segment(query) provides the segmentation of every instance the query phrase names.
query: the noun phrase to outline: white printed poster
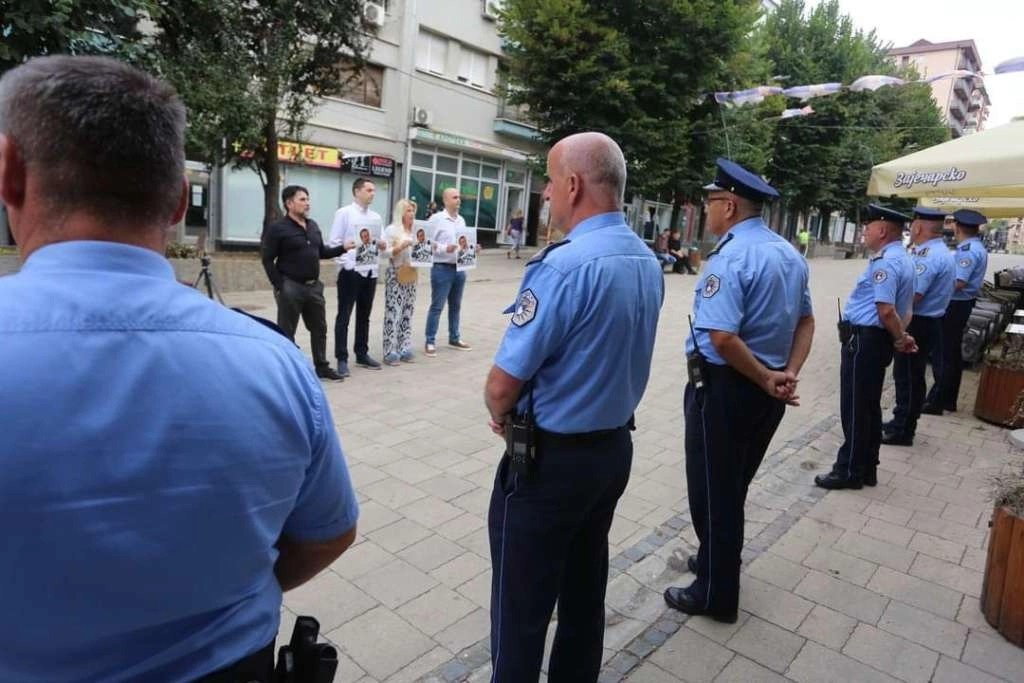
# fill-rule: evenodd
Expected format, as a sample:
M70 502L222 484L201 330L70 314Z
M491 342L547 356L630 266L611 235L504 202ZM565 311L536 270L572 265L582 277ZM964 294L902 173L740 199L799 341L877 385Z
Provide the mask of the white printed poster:
M433 230L427 221L415 221L413 231L413 244L410 254L411 266L418 268L430 268L433 264Z
M355 270L361 273L370 271L377 266L380 256L379 241L381 240L382 228L380 223L376 221L355 225L356 239Z
M456 252L456 271L465 271L477 268L477 254L478 250L477 237L477 232L475 228L460 228L456 230L455 236L457 245Z

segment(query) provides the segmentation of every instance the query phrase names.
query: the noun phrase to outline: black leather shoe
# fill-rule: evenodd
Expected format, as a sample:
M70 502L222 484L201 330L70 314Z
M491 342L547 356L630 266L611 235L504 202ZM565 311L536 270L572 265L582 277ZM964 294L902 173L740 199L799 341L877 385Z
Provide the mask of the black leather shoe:
M714 620L724 623L736 623L738 619L738 611L726 612L716 612L702 608L686 589L678 587L668 587L663 594L667 606L687 614L708 616Z
M943 410L941 407L928 403L924 403L921 410L922 414L935 415L940 416L943 414Z
M381 363L377 361L368 355L361 355L356 357L356 364L361 367L374 370L381 370L382 368Z
M316 368L316 376L327 381L338 382L343 381L344 377L337 373L335 370L328 366L325 366Z
M877 470L873 469L865 472L863 479L863 484L866 486L870 486L872 487L877 486L878 482L877 475Z
M696 554L691 554L687 560L687 567L690 572L694 574L697 574L698 562Z
M849 477L833 472L823 475L819 475L815 477L814 481L817 486L830 490L849 489L861 489L863 486L863 481L857 478Z
M902 433L894 432L887 432L882 434L881 443L886 445L905 446L913 446L913 437Z

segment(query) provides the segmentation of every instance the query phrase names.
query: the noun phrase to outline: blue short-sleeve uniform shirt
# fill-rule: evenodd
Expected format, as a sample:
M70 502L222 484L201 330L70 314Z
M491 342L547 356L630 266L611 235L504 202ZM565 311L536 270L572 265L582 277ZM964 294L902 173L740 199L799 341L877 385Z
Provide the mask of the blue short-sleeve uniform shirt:
M756 358L770 368L782 368L787 364L792 346L794 333L799 320L812 314L807 262L787 241L772 231L757 217L740 222L723 235L707 261L696 287L693 314L694 333L687 338L686 351L691 354L696 347L708 361L717 365L728 364L716 351L710 339L711 330L735 334L741 338Z
M506 373L524 381L532 380L534 411L538 426L548 431L569 434L616 428L625 425L641 399L648 380L659 313L664 293L663 275L654 254L624 223L620 212L596 215L576 225L564 241L549 248L529 263L515 304L505 311L513 314L494 361ZM526 412L527 400L523 396L516 409Z
M854 325L883 327L879 317L876 304L881 303L894 305L897 313L903 319L912 313L915 282L914 266L908 254L900 242L896 241L886 245L877 256L871 258L865 271L858 280L846 304L844 318Z
M19 273L0 279L0 356L8 360L0 370L0 406L4 436L0 446L0 538L0 563L4 568L4 611L11 617L0 622L0 681L187 681L222 668L270 643L278 630L282 594L273 571L280 536L313 542L337 538L355 525L359 508L320 382L296 347L283 336L177 282L168 261L152 251L121 244L79 241L50 245L33 252Z
M913 309L914 315L925 317L940 317L944 314L954 290L955 278L955 269L954 258L941 237L936 237L916 247L912 254L915 271L915 295L921 295L921 299L914 304Z
M963 301L976 299L980 292L987 271L988 255L979 237L973 237L962 242L957 248L954 254L956 270L956 279L965 282L966 286L953 292L952 299Z

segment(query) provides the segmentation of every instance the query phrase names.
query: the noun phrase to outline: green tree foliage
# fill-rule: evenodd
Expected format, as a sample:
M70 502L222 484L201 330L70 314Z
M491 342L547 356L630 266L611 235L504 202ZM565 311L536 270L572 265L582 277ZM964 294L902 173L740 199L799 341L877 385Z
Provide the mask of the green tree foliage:
M770 161L764 169L794 209L801 211L818 208L824 215L838 209L852 216L865 201L864 192L872 166L944 140L948 135L926 85L911 85L868 92L847 92L811 100L815 115L778 121L771 142ZM767 57L778 74L785 75L787 86L838 81L847 85L860 76L874 74L917 76L898 73L874 32L856 29L849 16L841 14L837 0L828 0L806 13L803 0L783 0L778 10L767 18L761 29ZM793 99L786 106L799 106Z
M507 45L511 102L526 105L548 144L572 133L588 130L604 131L621 144L628 163L630 188L649 196L694 186L715 140L694 135L694 125L711 111L705 94L732 85L760 7L757 0L507 0L500 29Z
M279 215L280 167L276 150L282 136L298 139L323 93L337 93L360 74L371 41L362 20L362 0L154 0L159 12L156 20L155 67L177 87L189 110L188 144L190 152L212 163L251 168L259 174L264 190L264 226Z
M138 18L152 12L152 5L146 0L0 0L0 72L6 71L32 57L55 54L97 54L133 58L140 48L141 35L137 29Z

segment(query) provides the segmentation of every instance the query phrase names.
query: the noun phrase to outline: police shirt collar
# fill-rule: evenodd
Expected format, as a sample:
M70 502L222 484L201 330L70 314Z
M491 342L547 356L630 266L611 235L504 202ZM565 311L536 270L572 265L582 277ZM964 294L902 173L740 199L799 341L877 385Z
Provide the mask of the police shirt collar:
M762 226L763 222L761 216L753 216L739 222L732 226L726 234L737 234L758 228Z
M33 252L20 270L29 272L51 270L56 271L74 270L99 271L145 275L174 280L175 276L173 268L164 256L149 249L118 242L75 240L46 245Z
M900 240L895 240L885 245L879 253L883 255L888 251L893 248L897 248L903 250L905 248Z
M590 217L580 222L567 234L566 239L570 241L585 234L609 227L613 227L617 225L624 225L624 217L621 211L615 211L598 214Z
M937 236L928 240L924 243L918 246L924 247L928 247L935 246L940 243L944 245L944 240L942 236Z

